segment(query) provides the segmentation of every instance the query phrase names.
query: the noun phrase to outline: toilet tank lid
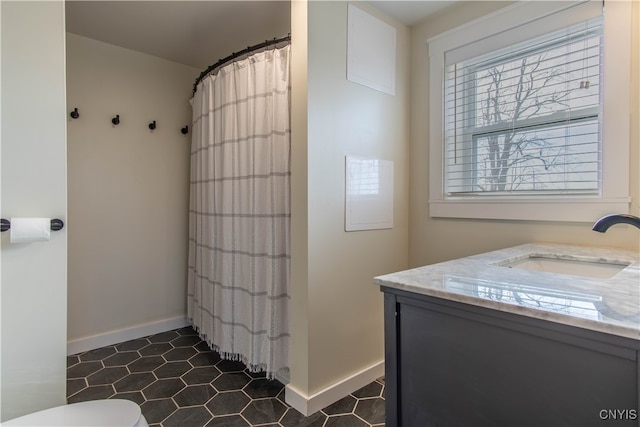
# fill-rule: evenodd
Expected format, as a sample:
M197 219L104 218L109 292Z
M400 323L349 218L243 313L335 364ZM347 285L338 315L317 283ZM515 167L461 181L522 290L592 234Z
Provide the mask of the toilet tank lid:
M1 426L75 426L96 427L100 426L119 427L134 427L141 417L141 411L139 406L132 401L120 399L104 399L70 404L52 408L27 415L4 422Z

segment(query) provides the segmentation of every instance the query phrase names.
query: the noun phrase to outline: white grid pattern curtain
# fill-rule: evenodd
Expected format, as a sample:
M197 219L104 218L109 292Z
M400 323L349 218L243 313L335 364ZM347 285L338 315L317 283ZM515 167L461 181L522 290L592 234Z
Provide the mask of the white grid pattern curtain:
M258 53L229 65L203 80L198 86L193 99L193 125L191 163L188 287L188 317L203 338L225 358L244 362L251 371L265 371L270 379L288 368L289 328L288 319L290 254L290 99L289 68L290 46Z

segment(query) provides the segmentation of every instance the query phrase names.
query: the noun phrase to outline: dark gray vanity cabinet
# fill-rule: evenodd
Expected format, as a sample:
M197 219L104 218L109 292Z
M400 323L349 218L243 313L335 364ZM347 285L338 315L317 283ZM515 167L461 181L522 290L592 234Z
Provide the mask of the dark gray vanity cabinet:
M594 426L640 426L639 390L640 384L639 363L640 341L433 297L382 287L385 294L386 427L472 427L495 426L511 427Z

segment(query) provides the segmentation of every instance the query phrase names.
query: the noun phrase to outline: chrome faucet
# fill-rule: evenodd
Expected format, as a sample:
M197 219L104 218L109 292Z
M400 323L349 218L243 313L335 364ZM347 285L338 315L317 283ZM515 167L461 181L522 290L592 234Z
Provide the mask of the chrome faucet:
M602 217L594 223L592 230L603 233L607 231L609 227L613 225L623 223L632 225L640 229L640 218L632 215L624 214L613 214Z

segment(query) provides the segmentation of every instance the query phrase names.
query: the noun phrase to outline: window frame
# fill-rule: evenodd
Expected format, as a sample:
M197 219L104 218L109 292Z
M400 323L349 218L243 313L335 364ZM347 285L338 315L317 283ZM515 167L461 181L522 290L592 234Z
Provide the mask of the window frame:
M444 126L445 54L465 47L478 40L482 40L484 53L497 50L496 43L508 44L499 40L509 39L511 44L518 42L514 38L524 40L586 20L600 13L603 3L599 0L577 2L548 2L522 1L427 40L429 51L430 130L429 167L429 213L430 217L591 222L603 215L613 212L627 213L630 206L629 181L630 95L631 2L607 2L603 22L603 46L602 77L604 89L602 96L602 177L600 194L579 196L553 195L546 196L518 195L493 197L488 195L448 196L445 191L445 137Z

